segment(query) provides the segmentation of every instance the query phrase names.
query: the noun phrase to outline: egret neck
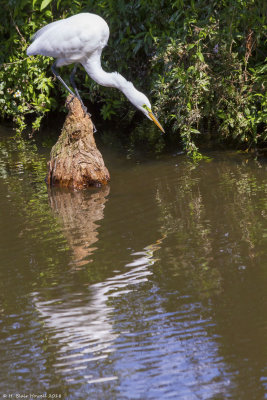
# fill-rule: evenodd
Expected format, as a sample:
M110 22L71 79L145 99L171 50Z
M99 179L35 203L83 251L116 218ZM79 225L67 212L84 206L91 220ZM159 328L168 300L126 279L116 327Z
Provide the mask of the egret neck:
M101 63L101 52L96 51L95 53L91 54L89 58L82 62L81 63L90 77L99 84L108 87L113 87L118 89L124 93L124 94L133 105L139 108L137 104L138 103L137 99L143 94L136 89L132 83L128 81L121 75L117 72L113 72L109 73L103 70Z

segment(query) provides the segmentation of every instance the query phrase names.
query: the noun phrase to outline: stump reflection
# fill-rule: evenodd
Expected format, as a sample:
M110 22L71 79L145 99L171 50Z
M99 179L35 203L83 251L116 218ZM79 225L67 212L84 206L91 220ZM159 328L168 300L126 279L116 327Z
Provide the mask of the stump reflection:
M108 186L105 186L95 192L87 191L70 191L58 188L53 188L49 190L49 200L51 208L58 217L62 225L64 234L73 253L73 264L77 267L84 265L91 261L90 257L96 248L96 243L98 240L98 226L97 221L104 219L104 210L108 195L110 190Z

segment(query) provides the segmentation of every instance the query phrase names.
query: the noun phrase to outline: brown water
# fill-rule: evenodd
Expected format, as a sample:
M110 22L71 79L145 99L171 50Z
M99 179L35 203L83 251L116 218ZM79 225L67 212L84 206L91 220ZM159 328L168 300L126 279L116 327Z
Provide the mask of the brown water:
M118 400L131 399L267 399L267 270L266 247L267 230L266 189L266 164L232 152L211 153L212 160L195 165L184 156L175 155L138 163L104 150L104 156L112 177L111 185L103 189L75 192L55 190L48 192L44 180L48 150L13 140L7 130L1 128L0 167L1 246L0 253L0 397L13 398L42 398Z

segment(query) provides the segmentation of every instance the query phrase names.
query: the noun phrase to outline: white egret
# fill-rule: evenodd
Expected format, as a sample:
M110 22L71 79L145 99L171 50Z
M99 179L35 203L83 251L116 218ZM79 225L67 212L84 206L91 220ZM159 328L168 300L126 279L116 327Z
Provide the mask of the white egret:
M150 102L146 96L135 88L134 85L117 72L108 73L102 69L101 62L101 54L108 41L109 35L109 28L104 19L97 15L89 13L81 13L64 19L53 22L43 27L35 33L32 44L27 48L27 55L41 55L57 58L52 67L52 71L61 82L74 97L75 95L59 75L55 68L75 63L70 80L75 92L83 107L85 109L74 81L74 76L76 69L78 63L82 64L89 76L100 85L110 87L114 87L122 91L124 94L135 107L140 110L164 132L163 128L151 110L151 106Z

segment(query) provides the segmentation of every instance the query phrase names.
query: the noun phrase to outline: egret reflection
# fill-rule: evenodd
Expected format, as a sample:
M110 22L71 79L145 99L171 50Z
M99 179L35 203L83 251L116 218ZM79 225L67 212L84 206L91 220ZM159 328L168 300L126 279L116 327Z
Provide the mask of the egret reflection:
M115 298L127 296L138 285L147 282L153 273L151 267L157 260L154 253L159 249L164 238L161 238L154 243L145 247L142 251L132 252L133 259L124 266L124 271L118 272L101 282L82 287L80 292L76 291L70 294L68 285L54 288L53 300L45 300L41 292L32 293L34 306L39 313L50 338L50 345L57 348L56 356L53 367L68 380L83 379L89 383L102 377L94 376L94 364L105 363L114 349L114 344L119 335L114 328L114 320L113 315L117 312ZM105 378L109 381L116 378L113 372L105 364L105 368L111 373ZM65 223L70 223L70 214L64 213ZM57 196L52 199L56 203ZM62 202L65 197L59 197ZM61 210L65 209L61 203Z

